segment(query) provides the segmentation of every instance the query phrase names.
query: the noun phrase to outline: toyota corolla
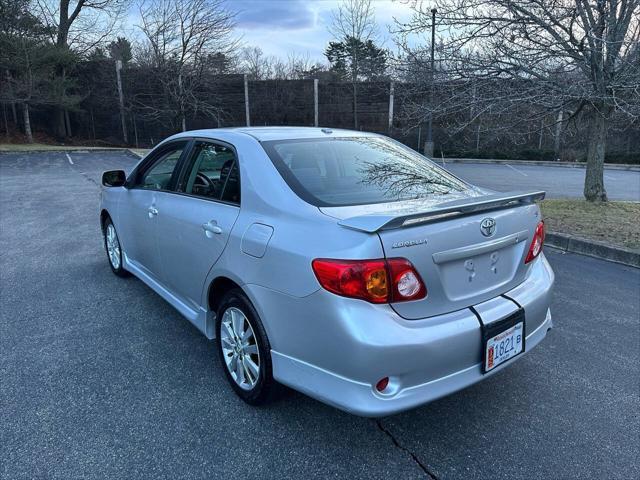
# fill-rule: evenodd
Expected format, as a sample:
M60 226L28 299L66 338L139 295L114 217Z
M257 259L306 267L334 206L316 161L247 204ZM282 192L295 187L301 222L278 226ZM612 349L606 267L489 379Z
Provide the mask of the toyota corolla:
M383 416L423 404L473 384L505 368L536 347L552 326L550 303L554 275L543 253L544 225L537 203L545 194L537 191L498 193L472 186L405 146L384 136L354 131L307 128L266 127L189 131L170 137L153 149L127 176L122 169L103 173L100 218L109 265L117 276L135 275L174 307L216 345L224 374L237 394L249 404L265 403L279 382L343 410L366 416Z

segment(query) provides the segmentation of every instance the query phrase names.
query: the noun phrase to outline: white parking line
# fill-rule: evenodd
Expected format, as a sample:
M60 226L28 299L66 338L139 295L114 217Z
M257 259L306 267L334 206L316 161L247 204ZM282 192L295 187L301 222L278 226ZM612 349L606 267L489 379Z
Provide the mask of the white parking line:
M502 164L510 168L520 174L526 177L528 176L528 175L522 172L509 164Z
M70 164L73 165L74 163L71 158L69 154L67 153L65 153Z

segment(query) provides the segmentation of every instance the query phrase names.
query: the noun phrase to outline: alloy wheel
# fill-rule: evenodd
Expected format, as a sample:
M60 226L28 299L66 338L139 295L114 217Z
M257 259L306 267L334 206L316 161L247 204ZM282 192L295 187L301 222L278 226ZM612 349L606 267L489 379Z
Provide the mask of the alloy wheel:
M245 314L239 309L235 307L230 307L225 310L220 323L220 342L227 369L238 386L244 390L251 390L258 382L260 371L260 357L255 335L252 327Z
M121 251L119 241L113 224L109 223L106 229L106 233L105 234L107 251L110 263L115 270L119 269L121 261Z

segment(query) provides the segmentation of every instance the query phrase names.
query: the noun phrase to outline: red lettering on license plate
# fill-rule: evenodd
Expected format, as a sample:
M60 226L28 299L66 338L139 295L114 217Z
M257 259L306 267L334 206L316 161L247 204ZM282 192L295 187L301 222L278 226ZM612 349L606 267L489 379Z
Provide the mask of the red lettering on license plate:
M494 348L492 347L490 347L488 353L488 367L489 369L493 367L494 359Z

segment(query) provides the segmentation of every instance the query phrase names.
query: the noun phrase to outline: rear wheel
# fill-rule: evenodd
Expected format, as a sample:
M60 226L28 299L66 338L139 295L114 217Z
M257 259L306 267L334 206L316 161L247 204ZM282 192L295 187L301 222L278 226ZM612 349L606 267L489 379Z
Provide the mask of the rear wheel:
M123 268L122 256L122 252L118 236L115 227L109 217L105 222L103 230L105 248L108 256L109 264L113 273L124 278L130 274Z
M251 405L258 405L266 402L274 388L275 381L272 376L272 369L270 351L270 345L265 331L256 311L241 290L235 289L226 293L218 308L216 324L217 333L216 340L219 354L227 379L238 396Z

